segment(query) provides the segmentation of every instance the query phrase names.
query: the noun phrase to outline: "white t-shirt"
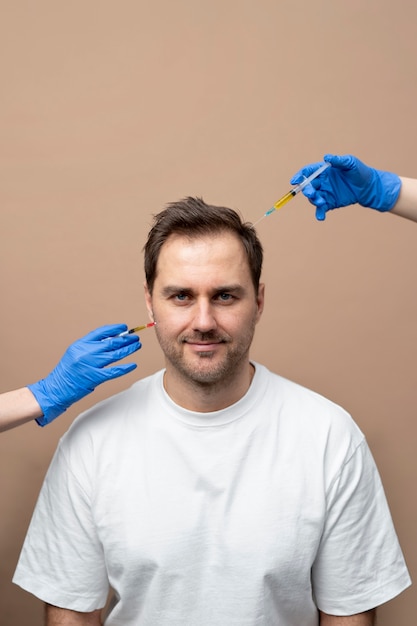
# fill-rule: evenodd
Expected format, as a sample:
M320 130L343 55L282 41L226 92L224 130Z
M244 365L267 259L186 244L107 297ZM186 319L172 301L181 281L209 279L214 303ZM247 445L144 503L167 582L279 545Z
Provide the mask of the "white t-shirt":
M50 604L84 613L104 606L111 586L115 599L104 624L110 626L318 626L318 608L330 614L347 615L365 611L393 598L410 584L377 470L362 433L345 411L328 400L255 364L256 372L246 396L227 409L211 413L194 413L175 405L163 389L163 371L134 384L131 388L97 405L78 418L60 442L41 491L13 581Z

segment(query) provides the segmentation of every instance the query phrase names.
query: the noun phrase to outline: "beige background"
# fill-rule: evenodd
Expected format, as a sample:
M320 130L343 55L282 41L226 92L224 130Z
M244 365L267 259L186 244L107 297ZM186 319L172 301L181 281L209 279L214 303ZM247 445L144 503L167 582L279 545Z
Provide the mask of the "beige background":
M70 342L103 323L121 322L135 325L147 321L142 292L142 248L152 216L167 202L186 195L202 195L206 201L238 208L246 219L254 222L289 186L290 176L306 162L320 160L325 152L354 153L375 166L411 176L417 175L416 136L417 5L414 0L286 1L188 0L71 2L2 0L0 4L0 169L1 391L22 386L48 373ZM416 376L417 334L417 224L357 207L331 213L325 223L317 223L309 203L300 195L287 207L258 225L266 253L267 307L257 333L252 356L278 372L324 394L348 409L366 434L378 464L411 574L417 571L416 482L417 401ZM79 411L161 367L162 359L152 331L142 333L143 349L135 357L139 366L134 374L100 388L45 430L30 424L0 436L0 621L3 626L42 625L42 604L10 582L40 485L58 440ZM416 591L412 588L380 610L380 626L411 626L417 612Z

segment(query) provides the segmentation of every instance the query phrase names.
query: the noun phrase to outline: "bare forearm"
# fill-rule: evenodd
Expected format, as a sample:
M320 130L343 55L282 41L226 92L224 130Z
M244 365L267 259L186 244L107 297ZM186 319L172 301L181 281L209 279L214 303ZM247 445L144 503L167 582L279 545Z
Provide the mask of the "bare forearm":
M101 610L84 613L61 608L47 604L45 608L45 626L102 626L101 615Z
M320 626L374 626L376 618L376 609L349 616L339 616L331 615L321 612L320 613Z
M32 392L26 387L1 394L0 395L0 431L5 431L42 416L42 411Z
M417 179L400 177L402 184L400 194L396 203L391 212L400 216L417 222Z

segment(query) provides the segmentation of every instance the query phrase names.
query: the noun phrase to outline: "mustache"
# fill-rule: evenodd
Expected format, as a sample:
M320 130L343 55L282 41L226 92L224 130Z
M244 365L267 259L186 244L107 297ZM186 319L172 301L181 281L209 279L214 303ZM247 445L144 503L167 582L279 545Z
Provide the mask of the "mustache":
M219 335L213 332L209 332L205 333L195 333L192 335L185 335L180 338L180 343L227 343L230 341L230 337L227 335Z

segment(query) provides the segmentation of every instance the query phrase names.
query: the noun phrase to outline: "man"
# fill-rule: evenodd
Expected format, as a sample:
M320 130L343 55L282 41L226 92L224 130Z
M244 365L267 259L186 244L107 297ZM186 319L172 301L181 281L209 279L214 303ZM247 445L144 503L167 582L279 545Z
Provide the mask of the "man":
M46 602L46 625L99 625L110 587L114 592L103 623L107 626L340 626L368 626L374 623L375 607L399 594L410 582L389 513L380 480L363 435L344 410L316 394L274 374L249 359L249 349L264 306L264 285L260 283L263 250L252 226L243 223L231 209L206 205L201 199L189 198L170 205L156 217L145 247L146 303L165 357L165 369L137 383L128 390L101 403L76 420L60 444L46 478L22 552L14 581Z
M339 156L328 154L324 156L324 161L329 163L333 166L327 169L302 190L304 194L316 208L316 219L320 221L325 220L327 211L358 203L363 206L383 212L389 212L417 222L417 179L413 178L400 177L394 173L380 170L370 167L354 156L350 155ZM291 179L291 184L298 184L316 170L323 163L312 163L299 170Z

